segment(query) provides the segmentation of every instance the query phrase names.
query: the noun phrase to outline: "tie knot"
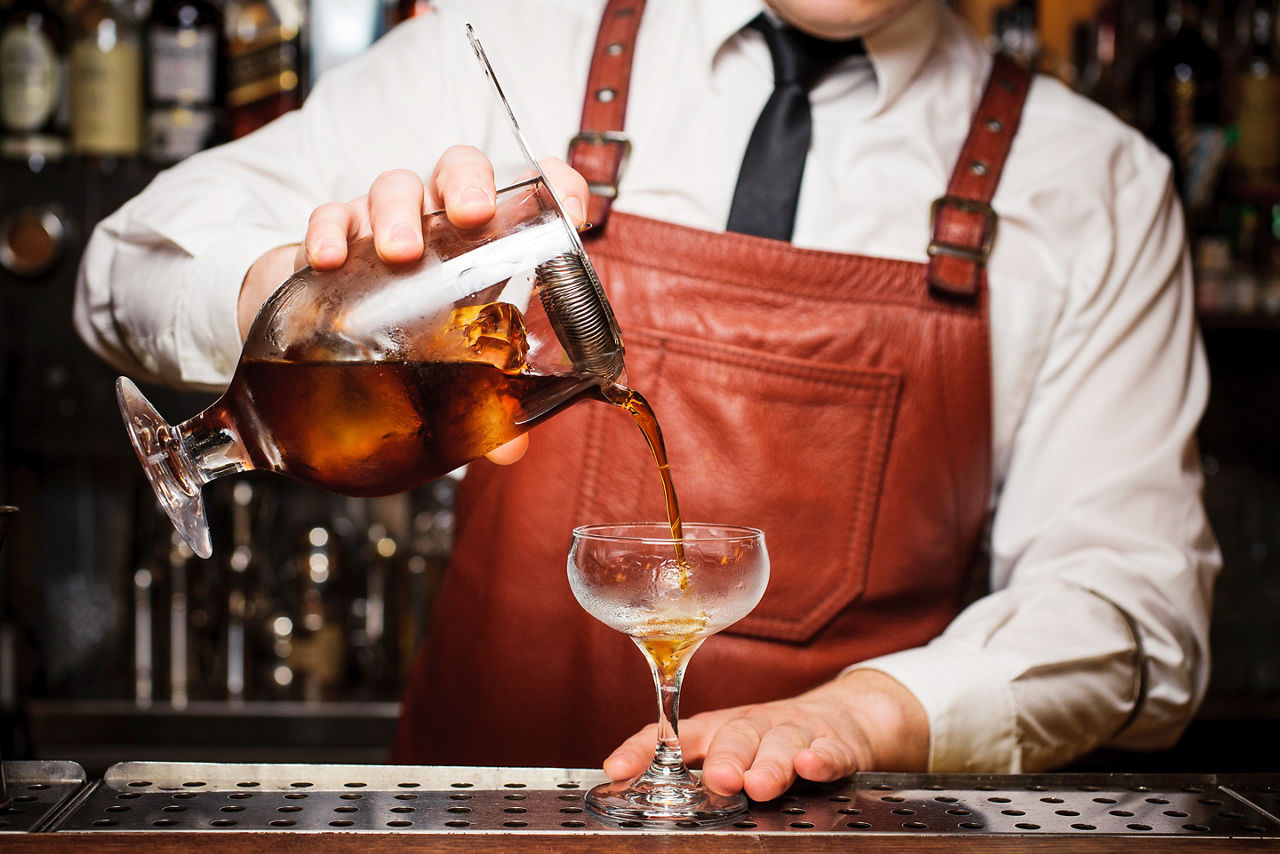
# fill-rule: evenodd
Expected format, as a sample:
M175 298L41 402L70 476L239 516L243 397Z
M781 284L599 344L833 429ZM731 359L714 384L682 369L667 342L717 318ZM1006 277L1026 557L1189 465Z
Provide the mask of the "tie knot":
M762 12L748 24L763 34L771 53L776 86L785 83L796 83L808 91L832 68L845 57L866 53L862 38L856 38L838 42L821 39L807 34L786 25L778 25Z

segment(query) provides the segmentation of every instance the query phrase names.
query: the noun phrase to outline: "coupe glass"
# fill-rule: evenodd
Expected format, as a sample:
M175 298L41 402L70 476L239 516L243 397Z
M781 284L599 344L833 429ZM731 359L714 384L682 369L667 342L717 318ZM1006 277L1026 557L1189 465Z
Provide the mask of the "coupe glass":
M689 820L704 826L726 822L747 810L745 795L719 796L707 790L685 764L678 736L678 711L681 682L690 657L705 639L745 617L758 603L767 585L770 564L762 531L750 527L684 523L681 539L673 539L668 522L584 526L574 529L567 573L574 595L587 612L610 627L631 637L649 662L658 697L658 735L654 756L647 770L634 779L597 785L585 795L588 810L606 820L661 827Z

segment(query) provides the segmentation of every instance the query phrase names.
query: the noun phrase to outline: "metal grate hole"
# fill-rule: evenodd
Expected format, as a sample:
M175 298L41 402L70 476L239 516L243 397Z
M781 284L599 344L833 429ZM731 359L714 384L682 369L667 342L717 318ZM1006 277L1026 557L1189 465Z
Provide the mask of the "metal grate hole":
M306 788L313 787L314 784L312 782L304 781L299 781L289 784L294 788Z
M344 819L337 819L329 822L329 826L336 827L350 827L354 825L355 821Z
M235 820L222 818L224 819L215 819L209 822L212 827L230 827L238 825Z
M357 793L345 793L339 796L344 800L359 800L363 799L364 795Z
M419 796L416 794L397 794L394 799L401 800L416 800Z
M237 787L246 788L252 788L260 786L260 783L256 781L244 781L236 784Z
M502 822L502 826L508 828L523 828L528 826L528 822L520 820L510 820Z
M396 785L400 788L416 788L420 787L420 783L414 782L401 782Z
M308 793L291 792L283 795L284 798L292 800L299 800L309 798ZM232 794L230 797L237 798L248 798L253 795L246 793Z
M410 827L413 823L410 821L402 819L399 819L390 821L386 822L387 827Z

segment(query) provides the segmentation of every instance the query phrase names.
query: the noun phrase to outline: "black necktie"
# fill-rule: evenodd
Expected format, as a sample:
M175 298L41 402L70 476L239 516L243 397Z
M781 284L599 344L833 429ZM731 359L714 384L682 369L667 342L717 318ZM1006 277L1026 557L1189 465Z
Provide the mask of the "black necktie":
M771 53L774 69L775 87L754 128L743 159L727 225L727 230L787 241L791 238L800 185L810 141L811 123L809 91L828 70L844 57L864 52L861 39L839 42L826 41L774 23L763 12L747 25L763 33Z

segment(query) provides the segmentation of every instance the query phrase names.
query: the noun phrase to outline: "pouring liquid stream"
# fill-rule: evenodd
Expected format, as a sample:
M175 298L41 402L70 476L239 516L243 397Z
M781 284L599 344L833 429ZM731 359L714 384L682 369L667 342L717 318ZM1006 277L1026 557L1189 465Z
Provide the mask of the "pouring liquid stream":
M656 463L663 488L669 525L674 545L675 556L680 573L680 591L687 591L689 566L685 555L680 510L661 429L651 406L640 393L621 384L615 384L603 392L607 400L630 413L646 440Z

